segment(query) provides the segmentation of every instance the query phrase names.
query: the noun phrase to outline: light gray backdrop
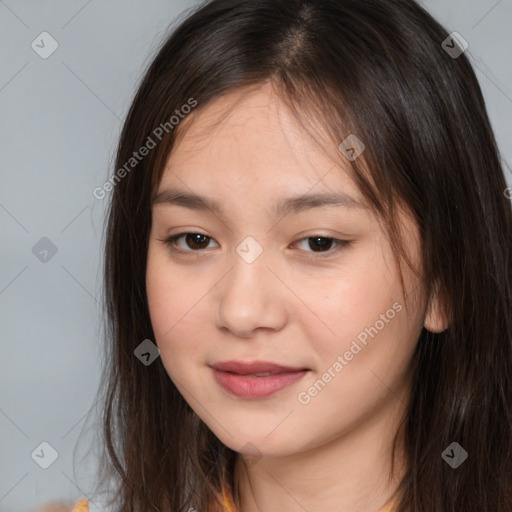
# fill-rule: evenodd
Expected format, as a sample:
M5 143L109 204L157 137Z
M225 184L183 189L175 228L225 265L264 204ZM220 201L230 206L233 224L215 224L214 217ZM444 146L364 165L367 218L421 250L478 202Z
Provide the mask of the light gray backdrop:
M81 462L88 445L95 416L92 407L100 375L101 352L100 337L101 241L106 201L94 198L93 192L112 172L113 153L120 129L142 71L173 20L196 2L181 0L74 0L68 1L0 0L0 142L1 148L0 227L1 231L0 264L0 512L20 512L50 500L90 497L92 476L96 468L94 455ZM425 0L422 4L450 30L459 32L469 44L468 52L477 71L503 156L512 163L512 0ZM91 502L91 512L101 509L100 501ZM512 181L510 171L506 170L509 186Z

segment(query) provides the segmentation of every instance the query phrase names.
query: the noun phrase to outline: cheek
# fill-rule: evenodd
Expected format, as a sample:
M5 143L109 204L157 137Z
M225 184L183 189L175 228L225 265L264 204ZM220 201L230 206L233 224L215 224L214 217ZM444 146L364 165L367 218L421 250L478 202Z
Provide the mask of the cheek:
M357 262L351 262L347 270L338 270L336 275L331 274L302 284L302 293L305 302L313 312L302 317L302 325L312 343L316 344L316 352L332 358L334 353L342 353L350 349L353 340L358 339L364 344L365 339L372 339L370 332L375 335L374 327L377 322L378 337L391 336L396 329L396 323L400 321L400 314L396 311L401 307L392 304L402 304L402 293L397 272L390 257L379 250L360 251L357 255Z
M199 298L197 287L189 284L180 271L181 278L177 279L177 271L171 267L165 254L152 249L150 243L146 275L146 287L149 313L155 337L155 341L161 352L162 359L165 365L171 351L174 356L179 357L181 353L194 350L194 333L197 329L197 322L193 322L193 309Z

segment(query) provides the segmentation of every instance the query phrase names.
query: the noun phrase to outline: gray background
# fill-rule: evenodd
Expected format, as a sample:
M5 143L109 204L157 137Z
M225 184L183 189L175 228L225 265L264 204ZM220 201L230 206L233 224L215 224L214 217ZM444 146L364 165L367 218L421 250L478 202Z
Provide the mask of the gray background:
M53 499L71 500L90 495L96 457L88 448L95 446L92 429L96 416L93 406L101 370L100 302L102 233L106 200L95 199L92 193L112 172L113 154L122 123L143 70L175 17L196 3L182 0L45 1L0 0L0 133L1 155L0 222L1 234L0 265L0 512L20 512ZM503 158L512 163L512 29L512 0L445 1L431 0L422 3L450 31L458 31L469 43L468 52L479 76ZM58 49L45 60L30 47L45 30L58 42ZM47 237L58 250L54 255L36 255L42 237ZM47 441L58 453L58 459L46 470L35 462L50 462L51 451L39 444ZM102 509L101 500L92 497L91 512ZM510 171L506 169L507 181L512 182Z

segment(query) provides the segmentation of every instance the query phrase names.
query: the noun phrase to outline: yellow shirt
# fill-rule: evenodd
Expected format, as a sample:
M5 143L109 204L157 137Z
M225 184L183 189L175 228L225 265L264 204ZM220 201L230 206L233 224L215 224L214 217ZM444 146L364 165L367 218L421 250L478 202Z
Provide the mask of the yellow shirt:
M88 500L84 499L79 499L75 504L75 505L72 512L89 512Z
M224 512L238 512L230 497L222 488L223 500L223 504ZM89 512L88 500L84 499L79 499L76 503L74 507L72 512ZM392 512L393 503L391 503L384 508L379 512Z
M223 505L223 512L239 512L236 507L232 500L230 495L223 486L222 489L222 497L220 494L218 495ZM394 503L390 503L383 508L380 512L392 512L393 504ZM83 511L78 511L81 512Z

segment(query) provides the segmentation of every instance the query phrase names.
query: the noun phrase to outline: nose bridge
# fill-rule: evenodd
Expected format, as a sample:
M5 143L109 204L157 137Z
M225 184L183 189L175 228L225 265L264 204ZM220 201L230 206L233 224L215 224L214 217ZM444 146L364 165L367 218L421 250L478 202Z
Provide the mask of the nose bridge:
M240 336L246 336L259 327L278 329L285 319L285 310L281 292L278 288L283 286L267 266L273 267L268 257L270 253L253 236L247 236L235 249L232 258L232 268L222 284L218 303L218 323Z

